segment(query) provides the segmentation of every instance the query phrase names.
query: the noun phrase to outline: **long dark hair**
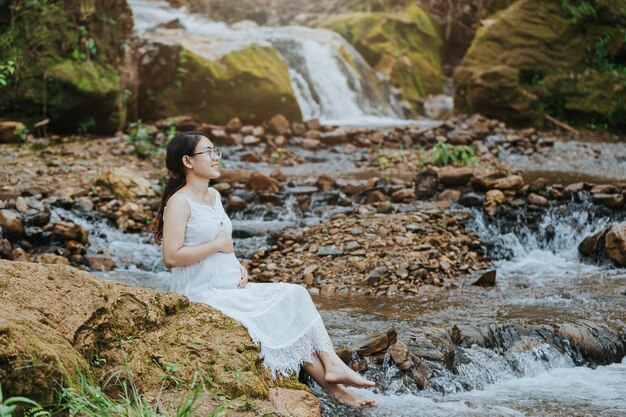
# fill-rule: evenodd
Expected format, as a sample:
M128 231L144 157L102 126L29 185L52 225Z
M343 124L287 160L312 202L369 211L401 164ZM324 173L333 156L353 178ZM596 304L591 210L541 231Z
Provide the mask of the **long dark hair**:
M163 233L163 216L165 207L170 197L186 184L185 171L185 167L182 161L183 156L193 154L198 143L202 137L209 137L201 131L189 131L181 133L173 138L168 144L166 152L166 165L169 175L169 179L165 187L159 209L156 216L152 222L152 230L155 241L158 245L162 241Z

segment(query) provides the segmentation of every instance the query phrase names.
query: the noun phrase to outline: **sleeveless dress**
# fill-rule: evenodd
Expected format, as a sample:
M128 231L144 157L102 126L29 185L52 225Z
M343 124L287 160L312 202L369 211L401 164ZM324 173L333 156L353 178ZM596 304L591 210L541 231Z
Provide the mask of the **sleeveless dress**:
M306 362L312 362L316 352L330 352L333 346L320 316L307 290L300 285L283 283L249 283L243 288L237 288L241 275L240 264L233 252L228 253L218 252L192 265L172 268L171 290L185 295L192 301L206 303L245 326L254 342L261 347L261 355L264 366L268 368L274 378L278 374L286 376L299 371L301 365ZM215 198L213 207L203 204L186 196L191 214L186 225L184 246L193 246L215 239L221 229L228 235L232 235L232 223L223 209L219 192L209 187Z

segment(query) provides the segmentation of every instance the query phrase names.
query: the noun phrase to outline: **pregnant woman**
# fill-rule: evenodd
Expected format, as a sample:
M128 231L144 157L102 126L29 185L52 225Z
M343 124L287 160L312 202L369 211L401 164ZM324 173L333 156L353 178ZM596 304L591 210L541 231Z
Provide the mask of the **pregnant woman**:
M170 178L164 192L159 212L153 222L153 230L156 242L162 242L163 263L172 270L171 289L185 295L192 301L205 303L217 309L246 327L252 339L260 345L264 366L268 368L274 377L278 374L287 375L298 372L301 367L330 394L345 404L360 408L378 406L374 401L364 399L346 389L345 385L361 388L373 387L374 383L364 378L347 366L336 354L321 318L306 289L298 285L282 283L248 283L248 273L235 257L232 238L232 225L222 206L219 192L209 186L209 181L219 177L221 152L202 132L185 132L172 139L167 148L166 164Z

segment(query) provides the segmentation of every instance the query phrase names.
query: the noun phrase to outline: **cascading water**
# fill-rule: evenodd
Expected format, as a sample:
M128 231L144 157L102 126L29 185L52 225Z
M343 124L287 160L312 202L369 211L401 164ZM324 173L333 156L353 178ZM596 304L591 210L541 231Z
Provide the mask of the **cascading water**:
M405 124L409 121L401 120L401 111L388 86L381 80L358 52L337 33L327 30L293 26L283 27L251 27L235 29L221 22L212 21L199 15L190 13L184 8L174 9L165 1L133 0L129 1L133 12L136 32L142 37L177 43L205 58L214 60L225 54L251 45L272 46L279 52L287 63L292 84L304 120L319 118L321 122L328 124L373 125ZM174 20L178 21L182 30L155 29L160 25Z

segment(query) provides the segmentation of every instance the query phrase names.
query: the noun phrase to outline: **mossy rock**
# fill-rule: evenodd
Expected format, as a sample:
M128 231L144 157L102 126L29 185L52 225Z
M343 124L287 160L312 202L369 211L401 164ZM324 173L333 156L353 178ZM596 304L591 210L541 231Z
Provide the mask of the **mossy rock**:
M440 52L443 41L438 26L430 16L416 5L412 4L401 14L379 12L369 13L349 13L330 18L322 22L320 26L338 32L355 48L374 69L389 75L392 85L401 88L403 99L416 104L422 96L441 92L446 80L442 73Z
M8 75L6 87L0 87L0 112L3 116L27 121L29 124L45 118L51 118L50 129L61 132L75 132L82 129L94 132L112 132L125 125L130 87L128 77L121 77L120 73L128 70L130 49L128 44L132 27L132 14L125 0L102 2L91 0L65 0L58 1L22 2L14 1L2 2L0 6L0 25L6 28L0 36L0 66L13 60L14 73Z
M269 47L251 46L227 54L214 61L206 59L192 52L180 48L176 56L177 61L176 70L161 75L167 80L160 79L159 84L164 87L145 89L142 95L142 118L150 120L177 114L187 114L197 120L212 123L224 124L233 117L238 117L245 123L259 123L280 113L292 121L298 121L302 118L296 97L291 85L287 65L277 51Z
M206 304L192 303L183 295L128 286L120 283L96 279L86 272L68 266L0 261L0 378L5 397L25 395L47 405L52 403L55 390L76 384L79 372L84 373L95 384L102 382L111 371L127 368L138 378L144 392L162 392L165 396L189 388L194 379L201 378L210 390L213 397L220 396L229 401L244 397L257 407L269 408L269 389L273 387L309 391L295 377L273 381L259 360L259 349L253 343L244 327Z
M495 23L478 31L472 45L454 75L456 91L455 106L462 111L470 113L478 112L490 117L496 117L515 125L543 126L545 115L549 114L575 125L587 127L601 126L616 130L623 129L623 116L625 107L624 80L626 73L626 0L598 1L520 0L494 17ZM494 91L485 91L486 84L490 84ZM500 73L500 82L494 78L494 73ZM482 82L490 77L490 83ZM497 104L489 100L497 98ZM506 68L506 77L501 71Z

